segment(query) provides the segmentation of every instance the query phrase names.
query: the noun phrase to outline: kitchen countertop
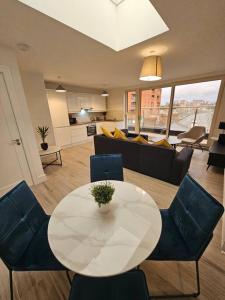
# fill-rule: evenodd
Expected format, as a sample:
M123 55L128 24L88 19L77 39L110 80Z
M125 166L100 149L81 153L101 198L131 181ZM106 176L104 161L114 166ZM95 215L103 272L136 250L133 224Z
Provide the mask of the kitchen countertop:
M122 122L125 120L103 120L101 121L93 121L81 123L72 124L69 126L78 126L85 125L94 124L106 122Z

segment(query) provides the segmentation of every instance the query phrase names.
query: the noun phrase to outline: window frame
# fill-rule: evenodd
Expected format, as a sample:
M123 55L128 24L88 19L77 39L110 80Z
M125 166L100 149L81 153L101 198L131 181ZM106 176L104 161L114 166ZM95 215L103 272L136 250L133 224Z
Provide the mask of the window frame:
M212 130L212 128L215 124L215 119L218 112L218 108L221 101L222 96L225 83L225 75L217 75L219 76L201 78L186 80L176 81L164 83L158 83L154 82L154 86L152 85L147 86L139 88L130 89L125 91L125 106L126 110L125 115L125 124L127 129L127 114L128 102L127 104L128 96L128 92L135 91L137 96L136 103L136 116L135 131L140 133L141 108L141 95L142 91L147 90L153 90L159 88L164 88L171 87L170 101L167 121L166 132L166 136L172 135L176 135L183 131L171 131L171 125L173 109L174 102L175 90L176 86L192 84L205 82L212 81L221 80L215 107L210 127L209 133L207 135L207 139L210 134Z

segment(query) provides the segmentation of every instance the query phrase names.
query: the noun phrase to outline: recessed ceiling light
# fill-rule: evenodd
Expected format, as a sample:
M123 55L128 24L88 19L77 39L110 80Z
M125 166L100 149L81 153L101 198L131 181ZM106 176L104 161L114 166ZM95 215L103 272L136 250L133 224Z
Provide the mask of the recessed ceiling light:
M30 49L30 45L29 45L25 43L18 43L17 46L19 50L25 52L29 50Z

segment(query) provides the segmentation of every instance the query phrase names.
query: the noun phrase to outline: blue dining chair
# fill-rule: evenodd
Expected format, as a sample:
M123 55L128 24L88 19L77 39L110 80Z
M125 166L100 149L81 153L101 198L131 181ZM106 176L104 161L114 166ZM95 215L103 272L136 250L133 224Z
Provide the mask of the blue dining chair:
M46 215L36 198L24 180L10 191L2 197L0 199L0 257L8 268L9 272L10 294L11 300L13 299L13 271L66 271L68 279L70 279L67 269L57 261L52 252L48 243L47 230L50 216Z
M149 294L147 285L144 273L140 270L135 270L116 276L111 277L99 278L87 277L79 275L75 275L72 284L69 300L149 300Z
M122 181L124 180L123 173L123 168L122 155L120 154L102 154L100 155L96 155L90 156L90 164L91 178L91 182L94 182L104 180L115 180Z
M153 298L184 297L196 297L200 295L200 290L199 267L198 262L212 238L214 229L222 216L224 211L224 207L206 191L192 178L188 175L186 175L172 203L169 208L160 210L162 219L162 231L160 239L155 249L148 259L150 260L169 261L194 261L196 268L197 292L190 294L163 296L153 296Z

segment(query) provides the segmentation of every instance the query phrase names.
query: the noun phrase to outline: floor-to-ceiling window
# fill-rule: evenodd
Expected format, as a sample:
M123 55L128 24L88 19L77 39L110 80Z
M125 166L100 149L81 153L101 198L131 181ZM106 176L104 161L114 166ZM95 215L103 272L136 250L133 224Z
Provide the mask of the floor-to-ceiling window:
M141 107L140 130L143 132L150 132L161 133L166 131L167 125L171 93L171 87L165 87L167 88L162 88L148 89L142 90L140 94L141 100L140 98Z
M217 81L212 81L181 85L175 87L175 90L173 104L171 124L170 129L171 133L176 132L180 132L189 130L192 126L202 126L206 127L206 131L209 132L218 96L221 80L215 80Z
M137 95L136 91L128 91L127 94L127 113L126 117L127 127L129 131L135 131L136 129L137 118L136 117L138 113L137 111L138 107L137 102Z
M206 127L206 131L209 132L218 96L221 83L221 80L214 80L210 81L182 84L171 84L171 86L163 87L162 88L158 87L153 88L136 90L127 92L127 129L134 131L138 131L148 133L163 134L167 131L171 135L176 135L177 133L187 131L192 127L197 125Z

